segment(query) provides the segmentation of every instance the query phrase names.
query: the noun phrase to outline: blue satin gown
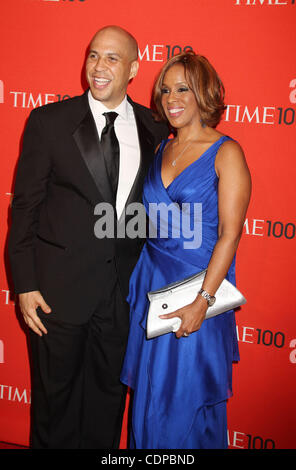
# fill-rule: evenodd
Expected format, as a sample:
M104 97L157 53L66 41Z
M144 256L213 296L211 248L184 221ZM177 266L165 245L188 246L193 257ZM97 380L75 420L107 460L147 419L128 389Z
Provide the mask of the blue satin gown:
M131 438L131 448L146 449L168 449L223 448L227 447L226 401L232 394L232 362L239 359L234 312L230 311L204 321L200 330L187 337L176 339L175 333L169 333L147 341L145 332L148 308L147 292L158 289L168 284L187 277L207 268L218 237L218 180L214 165L217 152L221 144L230 138L224 135L191 164L165 189L161 177L162 152L167 141L163 141L148 172L144 185L143 200L148 215L150 203L178 204L181 209L183 203L189 203L190 207L195 203L202 203L202 236L199 248L184 249L184 242L188 241L188 234L182 235L178 238L169 231L167 236L148 237L131 277L129 295L127 299L130 305L130 334L121 376L121 381L134 389ZM235 257L226 277L235 285ZM187 211L180 216L193 219L194 211Z

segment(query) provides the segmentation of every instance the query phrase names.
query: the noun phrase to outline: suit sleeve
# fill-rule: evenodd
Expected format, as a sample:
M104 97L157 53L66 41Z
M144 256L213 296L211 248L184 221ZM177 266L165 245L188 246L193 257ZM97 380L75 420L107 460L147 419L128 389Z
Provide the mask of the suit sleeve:
M169 127L168 123L162 123L162 140L167 139L171 133L171 131Z
M153 121L154 129L154 133L153 131L154 137L154 148L156 149L158 146L162 141L163 140L167 139L171 132L170 131L168 124L165 122L157 122Z
M38 284L36 276L35 261L35 251L34 249L38 227L40 208L46 197L47 189L47 185L51 170L51 163L49 155L49 148L46 140L44 131L40 123L37 109L31 112L24 134L23 149L19 161L17 169L11 213L12 222L9 237L8 246L12 277L14 283L15 293L20 293L38 290Z

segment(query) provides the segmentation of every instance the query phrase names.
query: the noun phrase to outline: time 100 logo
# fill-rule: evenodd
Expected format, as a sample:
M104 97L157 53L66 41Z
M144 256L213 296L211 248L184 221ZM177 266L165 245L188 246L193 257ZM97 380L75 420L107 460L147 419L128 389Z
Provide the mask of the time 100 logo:
M166 61L172 57L183 52L191 51L194 49L189 45L185 46L175 45L151 44L147 44L144 46L139 48L138 52L140 61L155 62L162 62Z

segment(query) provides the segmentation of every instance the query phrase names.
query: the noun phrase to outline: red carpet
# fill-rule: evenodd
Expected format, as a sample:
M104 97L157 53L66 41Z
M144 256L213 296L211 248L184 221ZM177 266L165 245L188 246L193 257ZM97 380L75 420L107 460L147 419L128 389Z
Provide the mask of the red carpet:
M4 442L0 442L0 449L28 449L28 447L17 445L19 444L8 443Z

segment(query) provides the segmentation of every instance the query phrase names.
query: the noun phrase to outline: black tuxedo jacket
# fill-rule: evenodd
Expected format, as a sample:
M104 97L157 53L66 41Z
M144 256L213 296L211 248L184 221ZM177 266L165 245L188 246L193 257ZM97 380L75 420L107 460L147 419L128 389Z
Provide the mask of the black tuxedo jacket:
M115 239L109 238L97 239L94 233L94 226L98 217L94 213L95 206L101 202L113 203L110 186L100 148L100 144L94 120L89 107L87 92L80 96L34 109L30 115L24 136L23 149L18 166L12 208L12 223L9 239L9 252L12 275L16 293L40 290L45 300L60 319L75 324L85 323L91 315L108 288L108 280L105 275L106 263L114 262L124 298L128 293L128 282L144 242L144 239ZM155 122L149 109L134 102L129 98L135 114L141 152L141 157L139 170L128 198L127 203L142 201L142 185L156 147L160 141L168 136L168 129L165 124Z

